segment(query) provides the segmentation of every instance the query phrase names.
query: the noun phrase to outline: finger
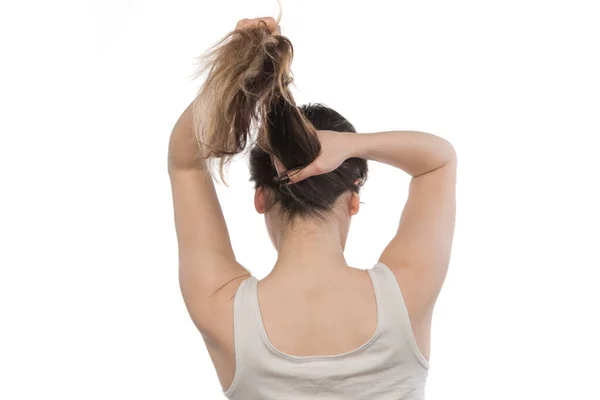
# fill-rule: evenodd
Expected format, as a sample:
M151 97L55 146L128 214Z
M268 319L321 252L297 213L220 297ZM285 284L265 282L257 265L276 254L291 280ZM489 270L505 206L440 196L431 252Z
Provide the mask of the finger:
M289 177L289 184L292 184L300 182L316 174L315 172L316 168L314 164L310 164L302 169L297 169L288 171L287 174Z
M253 27L258 26L261 19L262 18L254 18L250 19L248 18L244 18L238 22L238 28L241 29L249 29Z
M279 176L286 172L286 168L285 167L275 156L271 155L271 159L274 166L276 170L278 176Z
M244 29L246 27L248 20L249 19L245 18L239 21L238 22L236 26L236 29Z
M278 35L279 28L277 22L274 18L270 17L262 17L260 18L256 18L251 20L251 23L260 26L261 22L262 21L269 31L273 33L277 33Z
M267 18L262 18L268 30L273 34L278 34L279 28L276 21L272 18L271 17Z
M256 18L256 20L262 20L269 26L273 26L273 28L276 24L276 22L274 18L270 17L262 17L260 18Z

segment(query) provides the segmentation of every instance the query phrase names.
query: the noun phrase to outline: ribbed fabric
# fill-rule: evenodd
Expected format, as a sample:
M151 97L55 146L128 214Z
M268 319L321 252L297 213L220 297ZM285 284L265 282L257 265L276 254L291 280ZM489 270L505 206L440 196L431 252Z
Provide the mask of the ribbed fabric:
M378 321L376 331L368 341L358 348L343 354L328 356L293 356L275 349L268 339L261 317L257 292L258 279L250 276L240 284L234 299L234 326L236 370L232 385L223 393L230 400L302 400L306 399L335 400L344 399L367 400L424 400L424 389L430 365L418 349L400 287L392 271L382 262L367 270L371 278L377 302Z

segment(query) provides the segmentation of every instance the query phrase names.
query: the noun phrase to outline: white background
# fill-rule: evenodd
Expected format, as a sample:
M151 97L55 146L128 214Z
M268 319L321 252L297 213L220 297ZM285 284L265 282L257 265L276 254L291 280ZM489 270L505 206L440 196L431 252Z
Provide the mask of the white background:
M447 138L455 145L459 159L456 233L449 272L434 315L427 399L600 399L597 377L600 371L599 282L599 193L598 138L600 134L599 14L594 1L367 1L283 0L282 32L294 43L297 103L322 102L344 114L360 132L400 129L423 130ZM170 188L166 168L167 143L172 126L201 84L191 80L195 58L231 30L239 19L277 15L277 1L145 1L3 1L0 6L0 191L0 399L221 399L221 389L203 342L186 313L177 282L177 257ZM361 269L372 266L394 231L407 194L408 175L372 162L361 211L354 221L347 248L348 263ZM260 216L255 213L245 160L236 162L229 173L231 188L218 187L238 260L260 279L267 274L276 258Z

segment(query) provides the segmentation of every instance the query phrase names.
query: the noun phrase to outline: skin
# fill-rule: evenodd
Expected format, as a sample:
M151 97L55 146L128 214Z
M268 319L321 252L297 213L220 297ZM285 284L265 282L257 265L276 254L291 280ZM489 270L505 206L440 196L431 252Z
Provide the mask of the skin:
M376 305L370 279L366 271L348 266L343 254L352 216L359 212L359 195L351 192L344 193L335 203L331 215L324 224L302 219L290 226L280 218L278 205L264 211L268 192L258 187L254 199L256 211L264 215L270 238L279 256L270 274L258 283L259 299L262 318L270 341L280 351L297 356L341 354L357 348L370 338L376 327ZM307 177L335 170L346 158L357 157L380 162L399 168L411 175L408 198L403 209L396 233L378 259L392 270L402 289L417 344L424 357L429 361L431 322L434 308L448 269L455 223L456 152L446 139L425 132L409 131L391 131L363 134L318 131L323 153L311 164L300 171L286 171L278 160L273 160L280 174L288 173L292 185ZM223 388L228 388L235 374L233 334L233 298L241 282L251 275L235 258L213 181L204 164L193 159L198 149L194 145L190 104L175 123L169 143L168 169L171 182L179 255L179 275L182 294L192 320L202 335ZM262 19L241 20L237 27L243 29ZM264 17L265 22L276 32L276 20Z

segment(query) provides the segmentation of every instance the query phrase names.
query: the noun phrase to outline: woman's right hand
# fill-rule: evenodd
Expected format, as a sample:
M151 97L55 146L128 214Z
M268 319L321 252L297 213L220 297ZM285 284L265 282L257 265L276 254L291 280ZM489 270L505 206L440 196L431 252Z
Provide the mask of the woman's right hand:
M346 159L354 157L356 152L356 139L358 134L350 132L342 132L327 130L318 130L317 133L321 146L321 153L312 163L301 169L285 170L285 168L278 160L274 160L275 165L279 175L279 180L287 180L286 176L289 177L289 184L297 183L311 176L323 174L333 171L339 167Z
M263 21L266 25L270 32L274 35L281 35L280 27L275 19L271 17L260 17L262 18L247 19L243 19L238 22L236 26L236 30L239 29L246 29L258 27L260 26L260 22Z

